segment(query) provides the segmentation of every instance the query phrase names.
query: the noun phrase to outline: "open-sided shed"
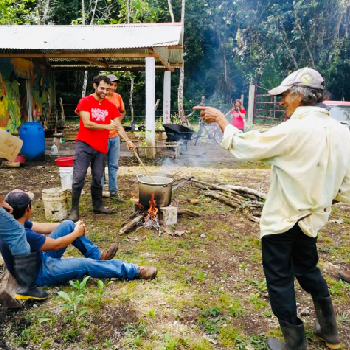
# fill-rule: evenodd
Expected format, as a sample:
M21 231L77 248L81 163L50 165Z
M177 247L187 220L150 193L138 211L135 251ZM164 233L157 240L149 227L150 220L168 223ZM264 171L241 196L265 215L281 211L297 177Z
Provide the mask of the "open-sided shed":
M146 71L146 139L148 146L155 146L155 71L164 71L164 86L163 119L164 123L169 123L170 117L171 72L183 65L182 23L148 23L141 24L100 25L86 26L44 26L36 25L8 26L0 26L0 64L1 84L5 86L7 82L17 81L18 77L28 80L26 85L27 99L28 120L35 120L35 102L32 95L36 89L33 84L27 83L37 80L37 89L46 91L48 103L52 103L54 99L54 72L58 70L78 70L99 71L103 70L118 71ZM7 66L7 74L2 74L3 66ZM43 88L45 75L46 90ZM0 120L2 118L0 105ZM41 69L41 74L36 72ZM5 127L4 122L0 127ZM13 112L14 118L17 112Z

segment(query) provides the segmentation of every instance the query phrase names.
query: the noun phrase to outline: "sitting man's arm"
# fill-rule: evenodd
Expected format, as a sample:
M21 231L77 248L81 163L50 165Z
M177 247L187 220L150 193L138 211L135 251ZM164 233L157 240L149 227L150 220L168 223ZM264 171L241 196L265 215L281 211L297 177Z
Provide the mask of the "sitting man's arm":
M52 250L55 251L60 249L65 248L69 245L76 239L84 235L85 233L85 225L82 221L78 221L73 232L63 237L60 237L56 239L54 239L50 237L46 237L44 245L41 247L41 251L48 251Z
M5 201L1 195L0 196L0 206L3 207L3 208L11 213L13 212L13 208L6 202Z
M49 234L60 224L58 223L38 223L34 222L31 224L33 224L31 229L37 233L44 234Z

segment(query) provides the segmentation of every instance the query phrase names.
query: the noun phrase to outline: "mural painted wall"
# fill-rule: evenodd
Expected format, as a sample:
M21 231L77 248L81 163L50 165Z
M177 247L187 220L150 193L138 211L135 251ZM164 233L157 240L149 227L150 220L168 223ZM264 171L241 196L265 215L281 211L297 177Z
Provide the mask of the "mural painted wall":
M45 115L50 114L51 80L50 71L46 66L23 59L0 59L0 127L14 133L18 132L18 129L24 122L28 121L28 116L31 112L34 121L42 121ZM30 106L31 111L28 111L28 106ZM31 103L28 103L28 96Z

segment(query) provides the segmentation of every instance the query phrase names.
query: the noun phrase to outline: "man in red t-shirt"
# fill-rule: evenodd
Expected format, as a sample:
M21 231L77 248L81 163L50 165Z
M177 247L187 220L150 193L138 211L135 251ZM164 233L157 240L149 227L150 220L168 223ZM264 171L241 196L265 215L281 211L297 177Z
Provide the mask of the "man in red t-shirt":
M79 131L76 140L77 141L73 167L72 203L72 207L69 219L75 221L79 219L79 201L82 189L84 185L87 168L91 164L92 179L91 188L91 193L93 204L93 213L110 214L114 211L107 208L102 205L102 191L101 180L105 165L107 151L109 131L123 128L117 118L120 114L117 108L105 98L110 85L110 80L105 75L98 75L93 81L94 93L81 99L76 109L76 113L80 115L80 120Z

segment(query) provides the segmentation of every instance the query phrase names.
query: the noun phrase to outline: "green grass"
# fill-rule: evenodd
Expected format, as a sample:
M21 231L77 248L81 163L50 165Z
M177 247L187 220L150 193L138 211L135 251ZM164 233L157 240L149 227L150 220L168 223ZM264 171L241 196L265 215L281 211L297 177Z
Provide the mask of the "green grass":
M269 304L261 261L261 245L258 225L250 223L243 215L213 200L209 201L194 187L189 184L179 188L174 196L178 206L199 212L201 216L194 218L180 216L176 229L188 232L179 238L144 229L119 237L116 233L134 210L130 201L121 204L105 199L106 204L118 209L114 216L91 215L91 202L88 187L79 207L88 229L87 237L104 249L108 248L114 241L121 241L117 258L137 264L152 264L160 271L155 281L124 281L112 280L112 285L105 280L104 293L99 301L97 280L87 280L85 302L86 314L79 318L75 329L71 325L57 292L62 291L69 294L77 289L70 285L47 288L51 298L45 303L28 303L22 310L6 313L6 322L0 325L0 335L5 338L9 348L27 347L35 350L51 348L69 350L83 349L198 350L228 350L265 349L264 343L267 336L274 336L283 339ZM329 224L322 230L319 241L321 269L328 263L344 266L350 263L350 224L347 219L349 210L336 206L331 219L343 219L343 225ZM340 332L348 336L350 321L350 285L339 281L331 272L324 272L336 307ZM216 172L218 182L223 181L247 185L255 188L266 179L267 172L246 170L231 173L226 170ZM323 348L312 333L314 316L311 298L297 286L297 300L301 308L309 307L310 315L303 317L309 340L308 348L314 350ZM120 176L120 187L128 189L128 193L138 188L134 176ZM34 221L44 221L43 205L39 199L33 202ZM65 252L65 257L82 256L73 246ZM193 198L200 200L197 205L189 204L187 200ZM44 181L48 175L41 174ZM205 232L205 239L199 236Z

